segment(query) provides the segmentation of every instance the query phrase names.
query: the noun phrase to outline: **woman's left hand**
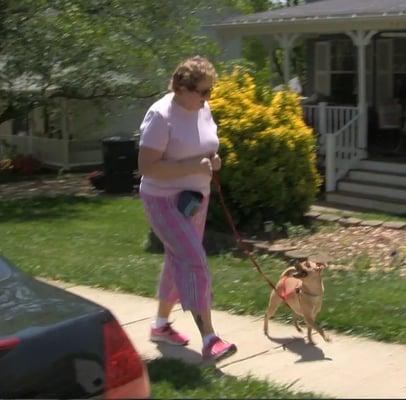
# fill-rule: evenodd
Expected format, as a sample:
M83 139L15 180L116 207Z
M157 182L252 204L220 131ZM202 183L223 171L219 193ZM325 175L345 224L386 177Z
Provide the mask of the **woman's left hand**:
M220 156L216 153L215 155L210 158L211 163L212 165L212 169L213 171L217 171L221 169L221 160Z

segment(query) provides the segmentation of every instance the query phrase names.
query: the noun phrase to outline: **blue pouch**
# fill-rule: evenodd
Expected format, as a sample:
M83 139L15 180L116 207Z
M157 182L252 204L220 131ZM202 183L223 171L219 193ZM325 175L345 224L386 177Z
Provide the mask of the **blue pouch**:
M199 210L201 203L203 199L203 195L199 192L193 191L184 191L180 193L178 201L178 209L181 213L187 217L191 217Z

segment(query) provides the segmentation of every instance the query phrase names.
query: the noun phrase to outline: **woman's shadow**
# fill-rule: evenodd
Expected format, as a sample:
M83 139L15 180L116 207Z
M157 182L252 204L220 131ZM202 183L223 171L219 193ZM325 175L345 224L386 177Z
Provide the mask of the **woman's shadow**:
M280 338L272 337L268 335L268 338L272 341L280 344L283 349L299 355L300 357L295 363L307 362L325 360L332 361L332 358L326 357L322 349L313 344L305 342L303 337L284 338Z
M198 364L202 363L202 358L201 354L185 346L175 346L162 342L157 342L156 345L157 350L161 353L163 358L172 359L176 359L181 360L189 364Z
M201 354L185 346L174 346L163 342L159 342L155 344L157 349L162 355L161 360L182 362L188 365L192 366L192 364L195 368L206 367L211 367L215 373L219 376L223 376L225 374L216 367L215 363L210 361L204 361Z

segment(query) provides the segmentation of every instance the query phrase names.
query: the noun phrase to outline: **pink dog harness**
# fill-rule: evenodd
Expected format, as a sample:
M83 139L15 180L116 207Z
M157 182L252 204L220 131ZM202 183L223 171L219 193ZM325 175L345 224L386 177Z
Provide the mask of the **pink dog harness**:
M285 301L286 301L288 297L292 295L293 293L297 293L300 291L300 287L298 286L297 286L290 290L287 290L286 285L286 279L290 277L288 276L284 276L280 282L279 286L278 284L277 292L280 297Z

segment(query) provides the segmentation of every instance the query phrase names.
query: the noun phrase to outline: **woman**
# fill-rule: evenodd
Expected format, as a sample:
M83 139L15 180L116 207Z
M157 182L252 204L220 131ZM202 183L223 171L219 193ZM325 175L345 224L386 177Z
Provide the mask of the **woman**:
M221 160L217 153L219 145L216 125L212 118L208 102L216 76L214 66L205 58L197 56L188 59L178 65L172 76L169 87L170 92L153 104L147 112L141 125L141 134L138 164L141 175L140 195L153 230L163 243L165 250L164 266L161 274L158 292L159 303L157 316L151 327L151 341L162 341L175 345L188 345L188 338L171 327L168 321L169 315L175 303L180 301L183 310L190 310L201 334L203 342L202 354L204 359L218 360L235 352L237 347L220 339L214 332L211 317L211 280L205 252L202 243L209 199L212 172L221 169ZM196 213L191 216L184 215L178 208L179 198L186 191L197 192L203 196Z

